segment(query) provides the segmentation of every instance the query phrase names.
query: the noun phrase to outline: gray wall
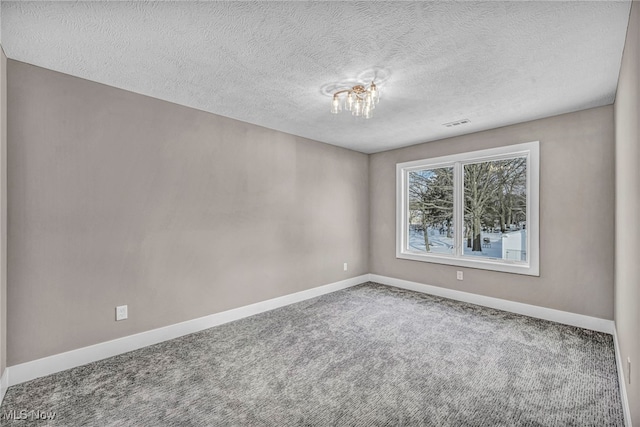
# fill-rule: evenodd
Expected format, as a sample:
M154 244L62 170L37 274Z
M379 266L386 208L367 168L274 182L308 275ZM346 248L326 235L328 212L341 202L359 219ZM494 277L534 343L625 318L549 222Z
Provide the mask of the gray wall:
M370 155L370 263L372 273L555 309L613 320L614 176L614 151L613 106L607 106L578 112ZM532 141L540 140L540 277L518 275L399 259L395 258L396 214L395 163ZM456 270L464 270L464 281L456 281Z
M6 73L7 59L1 46L0 47L0 237L1 235L0 244L0 375L2 375L7 365L6 350L7 318L7 237L7 79Z
M640 426L640 265L637 245L640 241L640 68L640 4L633 2L615 104L616 162L616 236L615 259L615 320L620 350L633 423ZM628 382L627 357L632 360L631 383Z
M368 272L368 159L365 155L124 91L15 61L8 60L8 186L9 201L8 270L8 365L19 363L338 281ZM129 320L114 322L114 307L129 304ZM349 262L349 271L343 272L343 262Z

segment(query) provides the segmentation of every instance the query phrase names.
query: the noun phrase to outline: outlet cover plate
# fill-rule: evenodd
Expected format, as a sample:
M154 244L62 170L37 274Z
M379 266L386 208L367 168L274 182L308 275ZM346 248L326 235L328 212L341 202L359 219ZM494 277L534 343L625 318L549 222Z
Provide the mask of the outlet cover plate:
M128 318L128 308L127 304L122 306L117 306L116 309L116 321L119 321L124 320Z

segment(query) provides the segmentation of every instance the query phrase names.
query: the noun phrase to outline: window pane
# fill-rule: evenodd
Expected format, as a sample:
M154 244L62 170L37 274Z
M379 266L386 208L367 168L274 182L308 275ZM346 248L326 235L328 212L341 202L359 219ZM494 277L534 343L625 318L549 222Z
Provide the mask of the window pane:
M453 213L453 167L444 167L412 171L408 172L408 240L408 250L412 251L447 254L454 254Z
M514 261L527 261L526 174L526 156L511 159L491 161L464 165L464 255L492 258Z

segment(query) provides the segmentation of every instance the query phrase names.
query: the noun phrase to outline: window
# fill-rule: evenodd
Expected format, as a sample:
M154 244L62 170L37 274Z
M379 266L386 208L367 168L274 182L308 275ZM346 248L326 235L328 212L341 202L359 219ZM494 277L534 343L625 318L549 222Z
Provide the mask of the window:
M397 246L396 253L398 258L531 275L539 275L538 215L539 159L539 142L533 142L449 156L397 164Z

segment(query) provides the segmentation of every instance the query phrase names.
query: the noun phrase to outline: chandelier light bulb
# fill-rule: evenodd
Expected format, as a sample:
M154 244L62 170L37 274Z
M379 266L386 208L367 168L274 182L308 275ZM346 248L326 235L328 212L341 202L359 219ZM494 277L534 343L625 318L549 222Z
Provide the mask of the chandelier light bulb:
M362 99L358 98L359 99L356 99L352 113L354 116L358 117L362 115L363 108L363 104L364 104Z
M332 102L331 109L331 113L336 114L338 114L341 110L340 105L340 101L339 97L335 96L334 95Z
M366 119L368 119L372 117L372 107L366 104L363 110L363 117Z
M351 111L353 107L354 99L354 95L350 92L349 92L346 99L346 105L345 103L346 109L347 111ZM336 95L333 96L337 96L337 93Z
M373 103L376 104L379 100L379 96L380 94L378 89L374 82L372 82L370 86L369 91L372 97Z

